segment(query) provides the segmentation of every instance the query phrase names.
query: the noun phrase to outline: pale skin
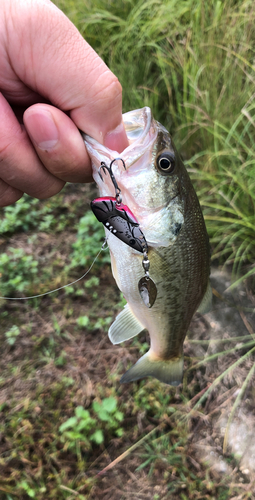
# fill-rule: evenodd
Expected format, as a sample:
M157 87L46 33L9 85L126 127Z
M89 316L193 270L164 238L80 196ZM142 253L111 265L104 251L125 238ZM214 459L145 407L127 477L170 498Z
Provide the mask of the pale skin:
M88 182L92 180L90 161L79 129L90 135L106 146L121 153L128 145L126 134L122 123L122 90L119 81L95 52L82 37L68 18L53 4L48 0L0 0L0 208L9 205L20 199L24 192L39 199L47 198L59 192L66 182Z

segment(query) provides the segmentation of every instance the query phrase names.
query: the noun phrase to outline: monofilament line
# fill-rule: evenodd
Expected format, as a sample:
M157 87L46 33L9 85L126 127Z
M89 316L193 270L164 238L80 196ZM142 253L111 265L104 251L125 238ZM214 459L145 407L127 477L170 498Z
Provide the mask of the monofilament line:
M73 285L85 278L92 268L94 264L106 245L107 241L106 237L101 248L97 254L89 268L81 277L74 281L68 284L62 286L53 290L40 294L27 297L16 297L18 298L12 297L4 297L0 296L0 299L9 300L27 300L36 298L51 294L52 293Z

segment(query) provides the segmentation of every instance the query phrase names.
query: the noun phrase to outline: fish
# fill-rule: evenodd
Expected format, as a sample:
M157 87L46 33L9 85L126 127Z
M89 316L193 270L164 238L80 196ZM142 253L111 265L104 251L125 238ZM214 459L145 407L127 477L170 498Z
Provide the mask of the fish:
M123 114L123 121L128 138L129 146L120 154L107 148L88 135L83 135L86 147L92 163L93 176L106 207L117 217L114 202L118 186L127 215L127 220L123 223L132 227L137 223L147 243L147 255L150 267L150 274L144 272L142 252L119 238L105 225L108 246L110 250L112 272L118 287L128 302L109 328L108 336L113 344L118 344L132 338L147 328L150 339L150 349L122 377L120 382L127 383L151 376L164 383L176 386L183 381L183 343L192 318L195 312L205 313L210 310L212 295L210 280L210 246L202 211L196 193L184 164L174 145L171 135L164 126L154 119L150 107L145 107ZM147 303L142 294L140 284L146 274L156 291L153 305ZM102 170L102 165L110 166L112 175ZM147 290L149 297L151 292Z

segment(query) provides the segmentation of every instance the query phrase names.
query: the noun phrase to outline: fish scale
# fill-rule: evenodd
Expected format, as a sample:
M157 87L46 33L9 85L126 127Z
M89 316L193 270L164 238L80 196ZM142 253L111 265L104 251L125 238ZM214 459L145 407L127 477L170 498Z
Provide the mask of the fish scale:
M99 188L100 196L113 196L114 190L110 176L100 177L99 172L101 161L108 165L119 156L125 165L125 170L115 160L113 169L114 179L121 191L122 201L138 222L148 246L148 257L150 264L150 277L157 290L155 302L147 307L140 295L138 284L144 275L142 263L143 255L129 246L106 229L111 256L112 271L117 284L127 300L127 305L117 317L109 330L109 337L114 344L130 339L146 328L150 337L150 349L140 360L123 375L121 382L131 382L147 376L152 376L167 384L177 385L182 382L183 368L183 343L192 317L198 308L202 312L210 309L211 291L209 279L210 269L210 255L209 242L201 209L196 194L184 165L175 148L169 132L158 122L153 119L150 109L146 107L123 115L123 120L130 146L120 154L106 148L88 136L84 136L87 149L91 158L94 178Z

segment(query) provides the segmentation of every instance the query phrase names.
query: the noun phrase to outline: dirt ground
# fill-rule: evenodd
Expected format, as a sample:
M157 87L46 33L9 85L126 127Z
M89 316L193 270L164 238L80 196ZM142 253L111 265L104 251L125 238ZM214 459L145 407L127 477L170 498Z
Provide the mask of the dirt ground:
M120 308L120 297L108 264L94 270L99 280L99 286L87 289L80 283L76 288L82 292L68 294L64 289L53 296L47 296L34 303L1 301L0 306L1 319L0 426L0 500L31 499L33 494L24 488L25 476L28 484L39 484L35 498L78 498L111 500L134 499L145 500L227 498L238 500L255 497L255 418L254 363L255 328L254 307L254 285L252 281L240 286L232 292L224 292L231 284L230 271L213 268L212 275L214 298L212 311L204 316L194 315L185 344L185 371L183 385L175 389L150 379L127 385L119 385L120 375L140 357L149 341L148 334L144 332L136 339L119 346L112 346L107 335L107 318L115 316ZM123 423L124 435L120 438L107 433L104 444L82 452L82 458L65 447L58 436L59 425L72 415L76 406L91 408L92 400L98 400L115 394L124 417ZM75 238L75 231L65 231L60 235L38 234L36 242L30 244L30 251L47 259L54 249L53 260L60 256L63 260ZM8 239L8 245L27 248L27 234L20 233ZM20 327L20 333L12 346L7 343L5 333L14 323ZM91 327L78 328L77 319L83 315L91 318ZM97 475L125 452L126 456L104 474ZM99 317L105 319L105 324L92 328ZM130 449L140 438L142 443L135 450ZM155 461L141 467L155 453ZM154 428L156 432L148 440L144 439ZM218 496L222 484L224 493ZM170 440L164 444L162 436ZM231 415L237 397L236 409ZM1 247L6 250L6 240Z

